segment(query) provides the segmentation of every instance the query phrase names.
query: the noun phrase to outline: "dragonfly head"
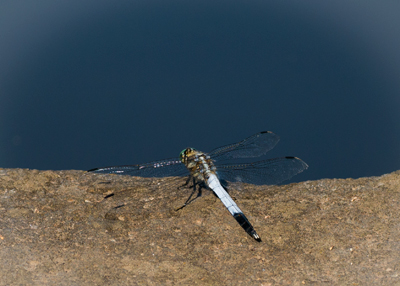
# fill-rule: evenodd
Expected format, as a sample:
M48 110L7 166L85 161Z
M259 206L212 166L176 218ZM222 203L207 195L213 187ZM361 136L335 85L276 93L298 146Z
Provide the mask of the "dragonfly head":
M185 158L193 152L197 150L193 148L187 148L183 150L180 153L179 157L181 161L182 162L184 163L185 162Z

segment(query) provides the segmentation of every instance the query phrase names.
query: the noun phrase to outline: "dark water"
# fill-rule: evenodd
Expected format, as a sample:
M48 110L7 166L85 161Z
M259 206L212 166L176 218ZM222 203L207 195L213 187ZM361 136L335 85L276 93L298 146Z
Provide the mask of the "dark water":
M68 1L47 2L37 1L34 5L0 4L0 97L0 167L9 168L62 169L87 169L109 165L132 164L177 156L181 150L189 146L205 151L240 140L260 131L269 130L279 135L282 139L268 157L295 156L302 158L311 167L294 181L324 178L339 178L379 175L400 169L399 141L400 73L400 21L396 14L400 5L390 1L381 1L376 4L336 1L325 4L314 1L287 1L283 4L263 1L171 1L167 3L154 1L82 1L72 4Z

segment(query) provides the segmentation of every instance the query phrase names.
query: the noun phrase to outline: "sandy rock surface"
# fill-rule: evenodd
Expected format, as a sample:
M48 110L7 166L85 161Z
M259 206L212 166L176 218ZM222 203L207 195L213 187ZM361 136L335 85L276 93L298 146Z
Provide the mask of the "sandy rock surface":
M215 195L205 195L179 211L175 211L188 197L190 190L178 187L184 183L185 179L147 179L124 176L91 174L83 171L42 171L22 169L0 169L0 285L400 285L400 171L378 177L354 179L327 179L280 186L242 186L239 190L231 189L230 194L245 213L263 241L259 243L246 234Z

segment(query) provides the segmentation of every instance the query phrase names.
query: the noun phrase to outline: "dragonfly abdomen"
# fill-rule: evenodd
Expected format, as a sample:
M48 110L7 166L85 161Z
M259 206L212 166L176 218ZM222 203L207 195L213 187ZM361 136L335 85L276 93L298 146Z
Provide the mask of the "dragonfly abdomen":
M233 200L222 186L219 181L215 174L208 174L207 183L208 185L214 192L219 198L228 210L245 231L251 236L258 241L261 242L261 239L252 226L246 217L241 210Z

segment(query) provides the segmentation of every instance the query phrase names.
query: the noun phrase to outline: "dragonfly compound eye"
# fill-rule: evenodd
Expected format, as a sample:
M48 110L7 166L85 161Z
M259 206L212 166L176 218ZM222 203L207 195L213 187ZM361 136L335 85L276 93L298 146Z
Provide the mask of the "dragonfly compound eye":
M179 157L182 162L183 162L185 156L187 152L187 149L185 149L181 151Z

